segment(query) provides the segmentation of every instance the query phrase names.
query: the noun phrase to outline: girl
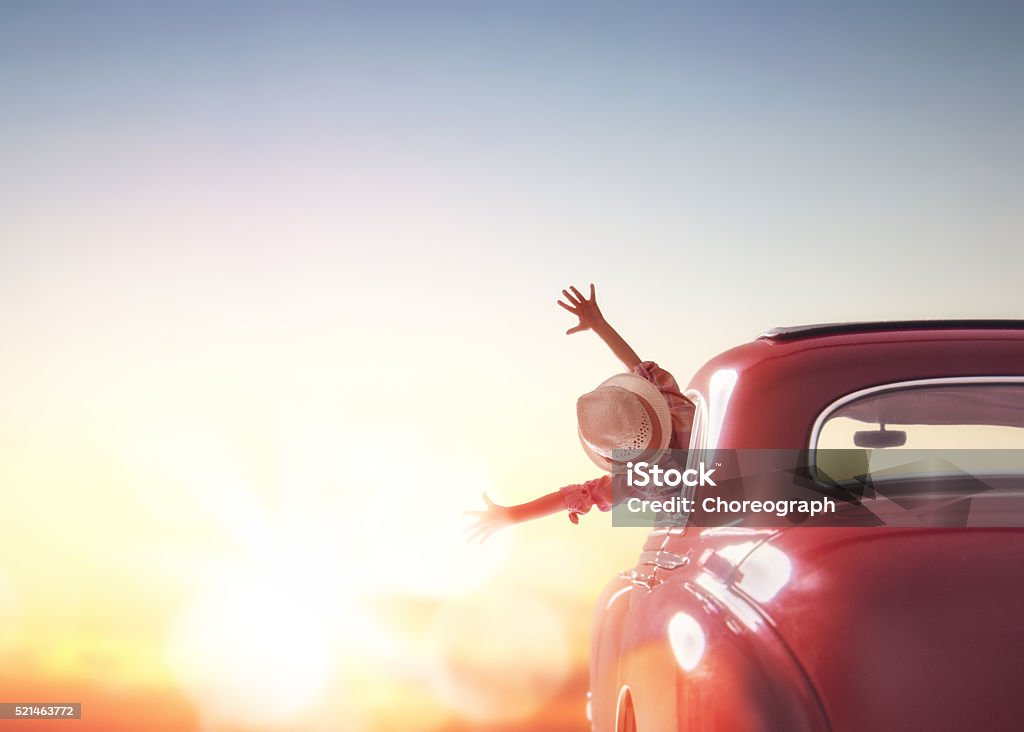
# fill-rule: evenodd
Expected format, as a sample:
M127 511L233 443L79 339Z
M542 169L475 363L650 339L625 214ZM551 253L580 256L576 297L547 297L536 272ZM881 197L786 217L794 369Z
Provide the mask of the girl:
M637 354L605 320L597 304L594 285L590 284L589 300L573 286L561 292L568 302L559 299L558 304L578 318L578 324L567 330L567 335L590 329L605 342L630 372L613 376L577 400L578 434L585 452L607 474L580 484L569 485L529 502L511 506L499 506L483 494L486 510L466 512L477 520L468 529L470 539L484 540L500 528L565 510L574 524L595 505L602 511L609 511L613 504L612 493L613 449L638 450L644 452L688 448L695 405L682 394L673 376L652 361L641 361Z

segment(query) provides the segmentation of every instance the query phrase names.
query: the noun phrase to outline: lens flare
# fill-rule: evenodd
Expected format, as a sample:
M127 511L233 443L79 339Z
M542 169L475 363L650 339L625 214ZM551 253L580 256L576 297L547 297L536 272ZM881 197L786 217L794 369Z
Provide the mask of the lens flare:
M763 543L743 561L741 566L742 574L737 586L755 600L759 602L769 602L788 583L792 575L792 562L784 552L769 543Z
M706 643L705 634L698 621L685 612L677 612L670 620L668 626L668 635L671 648L678 664L684 671L692 671L696 668L704 654Z
M431 640L437 666L431 680L436 695L460 715L478 721L504 721L523 718L539 708L558 691L569 671L568 641L560 620L551 609L537 600L492 588L487 593L460 599L449 604L441 610L432 628Z

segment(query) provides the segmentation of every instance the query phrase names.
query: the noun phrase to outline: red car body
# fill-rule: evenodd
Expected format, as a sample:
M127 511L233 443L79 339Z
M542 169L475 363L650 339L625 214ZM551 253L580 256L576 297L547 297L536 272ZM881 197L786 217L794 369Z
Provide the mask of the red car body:
M728 730L816 731L1024 729L1024 528L814 528L752 529L683 527L651 531L636 567L614 579L598 600L592 640L590 718L597 731ZM1024 382L1024 321L928 322L857 324L776 331L715 357L694 376L687 393L698 402L701 435L709 447L807 449L822 414L845 395L904 382L1001 377ZM1000 503L1003 526L1024 526L1024 499ZM779 570L786 579L765 591L754 586L759 573Z

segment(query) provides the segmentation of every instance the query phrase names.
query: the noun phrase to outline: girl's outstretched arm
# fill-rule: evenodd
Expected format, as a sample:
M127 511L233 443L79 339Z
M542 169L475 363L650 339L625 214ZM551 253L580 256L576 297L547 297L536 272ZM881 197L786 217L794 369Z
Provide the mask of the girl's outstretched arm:
M466 515L476 517L476 522L467 527L467 540L484 540L503 527L560 512L566 509L565 501L560 491L556 491L529 502L511 506L501 506L493 502L485 492L482 497L488 509L481 511L467 511Z
M569 302L557 301L559 305L579 318L579 324L567 330L567 335L586 330L591 330L599 336L611 349L616 356L621 360L628 370L632 371L642 361L629 344L607 323L597 304L594 284L590 284L590 299L586 298L573 286L561 292Z

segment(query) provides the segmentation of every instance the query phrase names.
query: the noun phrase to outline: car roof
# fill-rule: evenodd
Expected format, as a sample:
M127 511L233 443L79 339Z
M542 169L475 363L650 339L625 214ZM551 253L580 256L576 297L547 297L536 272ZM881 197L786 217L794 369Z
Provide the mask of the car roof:
M774 328L761 334L758 339L780 342L847 334L947 330L1024 330L1024 320L1014 319L937 319L931 320L873 321L814 324Z
M720 445L732 447L770 447L805 448L812 424L820 412L836 399L868 387L912 381L975 377L999 377L1024 378L1024 320L930 320L827 324L775 330L723 352L706 362L692 377L688 386L709 404L709 423L715 423Z

